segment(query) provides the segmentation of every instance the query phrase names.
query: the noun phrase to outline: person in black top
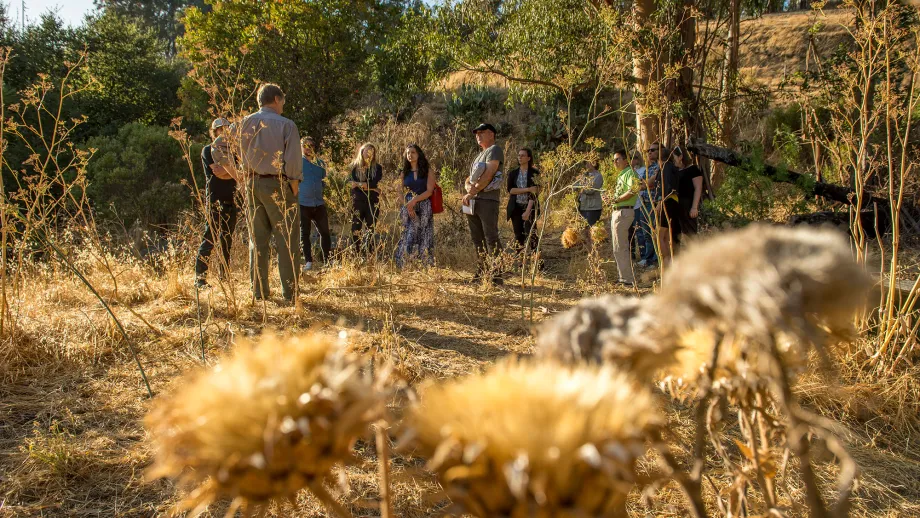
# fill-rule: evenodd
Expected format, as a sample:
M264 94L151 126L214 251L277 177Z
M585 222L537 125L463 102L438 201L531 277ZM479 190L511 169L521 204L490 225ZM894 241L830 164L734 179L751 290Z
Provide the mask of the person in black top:
M656 166L656 171L648 181L650 189L654 189L661 200L655 208L658 226L657 234L658 248L658 253L661 264L669 264L672 257L672 244L679 242L680 229L680 206L677 199L678 178L678 172L671 160L668 149L655 141L648 150L649 167Z
M363 231L373 234L375 225L379 215L379 190L378 185L382 178L382 168L376 161L376 149L373 144L365 143L359 150L357 155L351 165L349 181L351 188L353 205L352 218L352 241L356 244Z
M201 155L202 163L206 178L206 198L208 206L205 233L197 254L195 268L197 288L204 288L208 286L207 280L208 262L215 245L219 247L219 273L221 278L225 278L229 270L232 235L236 224L238 212L235 197L237 183L234 177L236 170L226 162L215 163L214 155L231 156L228 144L221 136L223 130L231 124L225 118L217 118L212 123L210 132L213 142L203 148Z
M703 173L693 162L687 151L676 146L673 153L675 167L678 169L678 201L680 209L678 217L682 235L691 234L695 235L698 231L699 204L702 196L703 180Z
M535 250L537 243L537 235L532 235L538 209L540 187L536 182L535 177L541 173L533 165L533 157L531 149L523 148L518 151L518 157L519 167L509 172L507 186L509 198L505 216L511 221L518 250L523 250L529 241L530 250Z

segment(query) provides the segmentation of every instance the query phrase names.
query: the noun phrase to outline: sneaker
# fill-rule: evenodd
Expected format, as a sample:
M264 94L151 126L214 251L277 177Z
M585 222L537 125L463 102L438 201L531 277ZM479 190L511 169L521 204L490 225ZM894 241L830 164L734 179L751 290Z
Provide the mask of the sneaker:
M638 261L637 264L639 267L646 268L647 266L647 261L643 259L643 260Z
M198 278L195 283L195 288L200 290L210 288L210 286L206 280L205 278Z
M303 265L302 270L304 273L313 269L313 263L311 262L307 262Z
M636 285L632 282L623 280L618 280L616 284L621 286L628 287L633 287Z

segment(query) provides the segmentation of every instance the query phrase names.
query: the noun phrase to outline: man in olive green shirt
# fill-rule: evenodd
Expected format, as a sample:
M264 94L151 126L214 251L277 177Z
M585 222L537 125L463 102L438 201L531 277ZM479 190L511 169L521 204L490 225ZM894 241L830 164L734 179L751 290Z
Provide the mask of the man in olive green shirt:
M250 269L253 293L257 300L267 299L270 294L268 275L271 236L275 238L283 298L292 302L297 290L297 274L299 270L300 250L298 194L299 183L302 178L302 161L299 132L294 122L281 116L285 102L284 92L275 84L264 84L259 89L257 99L260 110L244 118L240 124L239 133L242 167L248 179L247 216L251 225L250 254Z
M616 172L614 178L611 222L613 254L617 264L620 285L632 286L636 283L632 268L629 238L629 230L635 218L635 212L634 208L637 198L640 185L637 175L629 166L629 162L625 150L617 150L614 154L614 164Z

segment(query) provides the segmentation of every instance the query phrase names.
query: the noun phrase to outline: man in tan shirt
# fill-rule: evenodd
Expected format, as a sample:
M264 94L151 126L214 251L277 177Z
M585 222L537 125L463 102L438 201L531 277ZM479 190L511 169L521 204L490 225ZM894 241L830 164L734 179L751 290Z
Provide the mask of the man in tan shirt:
M267 299L270 294L268 277L270 238L275 238L283 297L291 302L297 293L297 275L300 257L299 214L297 200L299 183L302 178L302 163L299 132L294 122L281 116L285 102L284 92L275 84L264 84L259 89L257 99L260 110L244 118L239 129L242 171L246 174L248 187L247 216L251 222L252 234L250 241L250 269L253 293L257 300Z

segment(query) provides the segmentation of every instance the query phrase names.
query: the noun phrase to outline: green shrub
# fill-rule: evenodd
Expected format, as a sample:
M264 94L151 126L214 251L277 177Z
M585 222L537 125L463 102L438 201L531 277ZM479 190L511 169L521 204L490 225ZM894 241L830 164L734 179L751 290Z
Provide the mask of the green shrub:
M137 221L147 225L163 225L175 222L179 212L190 207L189 189L183 182L189 180L189 169L180 146L168 133L168 128L157 126L148 126L138 123L130 123L121 127L114 137L94 137L88 140L87 147L97 150L87 166L88 181L87 195L98 213L105 219L130 225ZM204 177L200 167L200 146L193 146L192 156L198 187L204 189Z

